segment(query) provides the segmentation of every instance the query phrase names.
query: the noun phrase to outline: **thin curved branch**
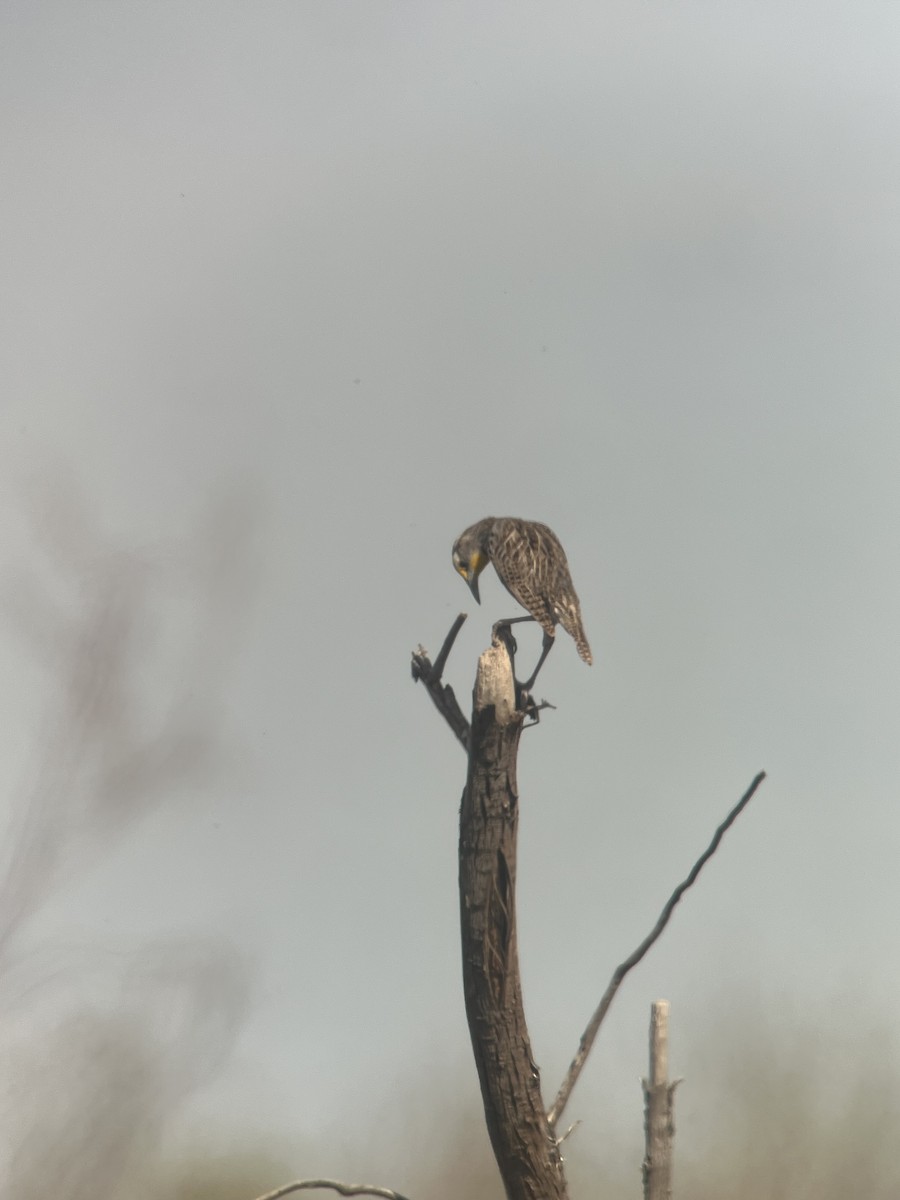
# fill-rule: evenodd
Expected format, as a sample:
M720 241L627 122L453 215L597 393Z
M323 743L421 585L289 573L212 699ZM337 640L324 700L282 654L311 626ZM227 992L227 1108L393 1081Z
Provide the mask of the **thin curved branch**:
M466 613L459 613L446 637L433 665L421 644L417 651L412 653L412 676L414 681L423 682L437 709L442 714L464 749L468 753L470 727L468 721L460 708L452 688L440 682L443 670L455 640L467 617Z
M442 647L432 668L432 677L435 682L439 682L442 676L444 667L457 636L467 618L467 613L460 613L455 620L443 643Z
M276 1200L293 1192L316 1189L330 1189L344 1196L368 1195L383 1198L383 1200L408 1200L402 1194L393 1190L365 1184L346 1184L339 1181L326 1179L311 1179L297 1181L284 1185L257 1198L257 1200Z
M548 1115L549 1124L554 1127L562 1114L592 1046L601 1025L620 985L630 970L641 960L663 932L677 904L687 889L691 887L703 867L716 851L724 835L750 801L765 778L765 772L759 772L739 801L717 828L710 844L694 865L689 875L672 893L653 929L629 957L617 967L606 990L581 1039L578 1050Z

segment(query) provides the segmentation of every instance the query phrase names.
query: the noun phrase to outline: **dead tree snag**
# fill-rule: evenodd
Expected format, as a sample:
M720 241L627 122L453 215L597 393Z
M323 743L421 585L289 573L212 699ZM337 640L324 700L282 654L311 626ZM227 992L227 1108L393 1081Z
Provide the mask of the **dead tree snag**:
M524 1013L517 952L515 895L518 800L516 758L524 715L516 709L512 667L505 646L497 643L479 659L469 744L468 775L460 812L459 870L463 974L466 1011L483 1100L488 1131L509 1200L564 1200L567 1192L558 1142L549 1124L541 1094L539 1072L532 1055Z
M494 626L492 647L479 660L471 724L464 716L451 688L441 682L443 668L465 615L459 614L433 666L422 646L413 654L412 677L423 684L468 755L468 774L460 812L459 880L465 1004L490 1138L509 1200L565 1200L568 1194L559 1147L562 1140L555 1131L606 1014L623 980L661 936L679 902L766 777L761 771L715 831L712 841L666 903L652 931L616 970L580 1041L579 1047L551 1108L546 1112L541 1098L539 1073L532 1055L524 1015L517 953L515 895L518 800L516 761L520 734L547 704L538 705L515 683L512 657L516 649L507 621Z
M650 1074L642 1081L645 1106L645 1154L642 1166L644 1200L671 1200L674 1127L674 1094L678 1081L670 1083L668 1077L668 1025L669 1005L666 1000L653 1002L650 1031Z

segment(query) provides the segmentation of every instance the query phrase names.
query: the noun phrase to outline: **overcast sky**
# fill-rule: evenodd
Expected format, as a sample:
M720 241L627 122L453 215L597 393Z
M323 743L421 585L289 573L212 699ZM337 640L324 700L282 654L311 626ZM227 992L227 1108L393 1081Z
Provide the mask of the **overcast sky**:
M376 1110L401 1146L421 1072L446 1083L445 1104L478 1104L462 1001L457 928L456 824L465 760L408 669L419 642L435 653L458 610L471 613L446 671L464 702L493 620L515 609L490 571L478 610L449 562L454 536L487 513L543 519L565 543L595 658L589 670L562 634L536 689L556 705L520 748L520 949L531 1035L549 1101L613 968L648 931L664 901L759 769L770 776L654 950L621 991L566 1117L639 1128L649 1002L668 997L686 1128L716 1099L693 1087L687 1050L736 995L851 1036L861 1011L888 1016L900 982L896 946L900 681L900 349L900 11L883 3L708 4L684 0L578 3L71 3L6 3L0 22L3 588L7 598L0 651L3 771L12 831L61 737L80 737L59 684L76 627L105 644L104 587L139 612L129 646L130 732L160 736L164 769L153 800L62 852L51 891L16 928L15 953L65 957L74 1011L91 965L138 961L170 942L232 963L234 1039L183 1116L187 1128L268 1129L305 1140L339 1124L349 1147ZM182 771L177 728L207 746L201 766ZM537 654L540 634L524 629L520 649ZM313 1171L340 1175L344 1163L314 1161Z

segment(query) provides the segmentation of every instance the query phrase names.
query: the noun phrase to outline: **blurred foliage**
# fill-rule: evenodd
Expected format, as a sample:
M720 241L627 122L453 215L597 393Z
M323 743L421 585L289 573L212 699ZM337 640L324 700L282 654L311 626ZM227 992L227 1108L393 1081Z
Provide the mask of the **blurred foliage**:
M293 1179L290 1168L282 1158L260 1152L238 1153L209 1157L201 1157L180 1163L158 1182L155 1194L161 1200L166 1197L170 1200L250 1200Z

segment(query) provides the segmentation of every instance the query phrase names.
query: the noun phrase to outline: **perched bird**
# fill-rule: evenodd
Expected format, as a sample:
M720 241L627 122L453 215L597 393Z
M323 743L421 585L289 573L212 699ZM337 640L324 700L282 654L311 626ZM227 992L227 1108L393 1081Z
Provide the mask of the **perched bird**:
M513 618L505 624L531 619L540 624L544 632L542 655L531 677L523 687L529 691L554 641L556 623L560 624L573 638L580 656L588 665L592 663L591 651L583 629L579 599L573 586L565 553L556 535L545 524L509 517L501 518L487 517L466 529L454 543L452 555L454 567L470 587L476 601L480 603L478 576L491 561L500 580L513 597L527 610L530 616Z

